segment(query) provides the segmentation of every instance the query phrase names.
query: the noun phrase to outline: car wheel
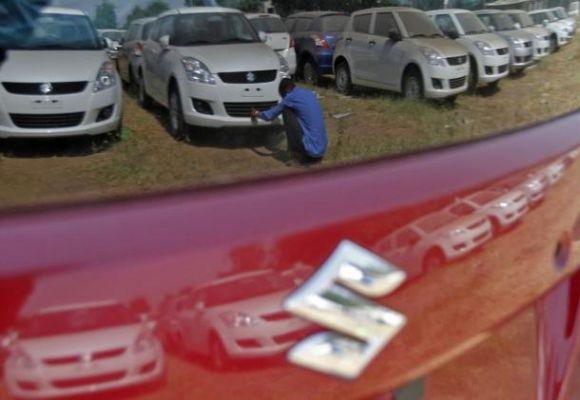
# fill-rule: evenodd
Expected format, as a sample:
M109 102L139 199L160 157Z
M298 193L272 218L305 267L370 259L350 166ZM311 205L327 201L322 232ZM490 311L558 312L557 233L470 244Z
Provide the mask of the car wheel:
M210 340L210 358L211 364L215 370L223 370L227 367L229 359L226 352L222 342L216 334L212 334Z
M148 109L152 107L152 99L147 93L145 82L143 75L142 74L139 76L138 83L138 99L139 103L144 109Z
M553 52L557 52L559 49L559 44L557 36L553 35L551 38L550 43L551 51Z
M336 88L338 92L347 95L351 93L353 88L350 70L348 64L345 62L341 62L336 69Z
M445 262L445 258L441 250L437 249L432 249L434 250L429 251L424 260L423 265L423 273L427 273L443 266Z
M403 96L408 99L419 99L424 97L424 92L422 79L419 72L415 70L411 70L405 74L403 82Z
M320 78L318 72L314 63L308 60L304 63L303 70L303 77L306 83L309 84L317 86L319 84Z
M499 86L500 80L497 80L493 82L490 82L486 85L489 87L493 89L497 89Z
M108 134L108 136L111 142L114 143L121 141L123 132L123 128L122 115L121 117L121 121L116 129Z
M170 92L169 105L169 124L170 132L172 136L179 140L186 140L188 137L188 126L185 121L179 91L176 87Z
M468 92L471 94L475 94L478 84L478 67L476 62L472 59L470 59L470 72L468 78Z

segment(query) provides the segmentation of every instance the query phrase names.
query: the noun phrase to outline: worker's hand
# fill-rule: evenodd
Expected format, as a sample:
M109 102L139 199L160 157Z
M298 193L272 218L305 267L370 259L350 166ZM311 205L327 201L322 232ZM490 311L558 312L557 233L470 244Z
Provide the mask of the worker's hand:
M257 110L256 109L252 109L250 115L251 118L255 120L260 118L261 113Z

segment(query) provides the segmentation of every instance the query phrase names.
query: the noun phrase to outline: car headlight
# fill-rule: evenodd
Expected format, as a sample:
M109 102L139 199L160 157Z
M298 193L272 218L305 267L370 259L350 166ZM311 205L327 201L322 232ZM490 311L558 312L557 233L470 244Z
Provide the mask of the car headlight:
M181 60L188 80L194 82L203 83L211 85L215 85L217 83L215 75L210 72L209 68L205 64L198 60L194 58L190 57L186 57Z
M459 228L446 232L445 236L451 238L459 236L465 233L465 230L461 228Z
M155 347L156 343L155 339L152 333L148 331L145 331L140 334L135 341L134 345L134 349L135 353L141 353L152 349Z
M259 324L260 320L257 318L249 315L245 313L237 312L228 312L221 315L221 318L228 327L234 328L238 328L254 326Z
M429 64L435 66L444 66L446 65L443 57L440 53L433 49L428 47L421 47L420 51L426 59L428 63Z
M115 65L112 62L108 61L103 63L98 72L93 88L93 92L99 92L116 86L117 82Z
M486 56L494 55L495 53L493 48L488 43L481 41L476 41L475 44L476 46L480 51L483 55L488 55Z
M502 202L495 204L493 207L497 209L505 209L509 207L510 205L509 203L505 202Z
M30 369L34 369L36 366L36 364L30 355L26 351L19 347L12 349L8 362L11 365L18 368Z
M290 68L288 63L286 59L279 54L277 52L276 54L278 57L280 63L280 67L279 72L281 76L286 77L290 75Z

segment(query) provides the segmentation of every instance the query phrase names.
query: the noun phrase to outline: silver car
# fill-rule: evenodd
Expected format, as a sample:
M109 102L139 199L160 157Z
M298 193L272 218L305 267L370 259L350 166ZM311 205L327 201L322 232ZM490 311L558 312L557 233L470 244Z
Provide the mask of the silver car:
M506 39L510 46L511 62L511 69L513 73L520 72L534 63L534 50L533 43L534 37L529 33L523 31L516 26L513 21L505 11L492 10L475 11L476 14L488 28L489 30L498 34Z
M558 21L554 14L549 10L538 10L528 13L536 26L542 26L548 29L552 34L552 47L557 50L562 46L567 44L570 42L572 35L568 25L561 21Z
M96 135L111 133L117 137L121 134L122 114L121 89L115 66L108 58L102 42L87 15L80 11L57 8L46 8L37 22L35 31L28 41L19 44L10 49L7 60L0 70L0 138L19 137L33 138Z
M470 73L469 86L472 90L478 83L495 85L509 74L510 59L509 46L505 39L498 35L488 32L485 26L472 11L456 9L435 10L427 13L447 36L454 39L468 50L470 61Z
M565 9L562 7L556 7L551 9L551 10L553 14L556 18L557 20L562 22L568 26L571 37L575 34L576 30L576 19L573 17L569 16Z
M357 85L399 92L409 98L446 98L453 99L459 94L467 90L467 78L469 74L469 64L466 50L459 44L445 37L441 31L425 13L415 9L399 7L365 9L353 14L345 32L336 47L333 64L335 69L337 90L344 93L348 93L353 85Z
M513 21L516 27L534 36L534 60L539 60L550 54L554 47L552 43L552 33L545 27L536 26L528 13L522 10L506 10L508 14Z
M142 63L142 58L145 42L149 36L152 26L156 18L144 18L132 22L124 39L120 48L117 63L120 76L128 85L132 85L137 82L136 78Z
M195 126L216 128L265 125L270 123L253 121L249 117L252 109L266 110L279 102L279 85L281 80L289 75L289 67L285 59L265 44L245 16L237 10L215 7L211 8L188 8L170 11L159 17L145 46L143 66L140 83L139 100L146 108L152 99L169 109L171 133L177 138L185 138L189 132L189 126Z

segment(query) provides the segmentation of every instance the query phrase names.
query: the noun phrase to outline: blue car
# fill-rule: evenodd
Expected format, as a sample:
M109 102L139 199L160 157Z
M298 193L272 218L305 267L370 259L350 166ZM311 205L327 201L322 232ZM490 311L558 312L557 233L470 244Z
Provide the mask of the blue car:
M286 23L295 43L298 60L298 75L304 78L307 83L317 85L322 75L328 74L332 74L333 70L332 60L335 46L337 40L346 27L350 17L345 13L328 11L329 12L317 11L315 12L304 12L291 15L286 19Z

